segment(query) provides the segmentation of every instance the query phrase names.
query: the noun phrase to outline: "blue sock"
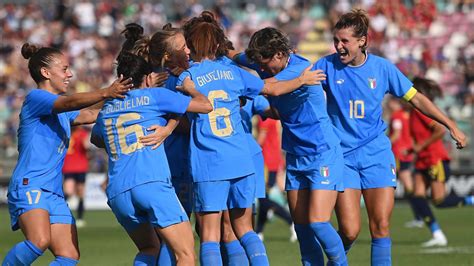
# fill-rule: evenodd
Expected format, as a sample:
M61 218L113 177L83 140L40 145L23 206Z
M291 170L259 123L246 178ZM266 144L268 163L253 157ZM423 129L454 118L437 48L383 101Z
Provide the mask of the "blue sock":
M43 254L43 251L37 247L31 242L28 240L19 243L14 246L7 254L2 263L2 265L31 265L37 258Z
M225 251L227 255L227 264L225 265L234 266L248 266L249 262L246 253L244 249L238 240L234 240L234 241L227 243L224 244L225 248Z
M219 244L218 242L202 242L200 246L200 264L203 266L221 266L222 262Z
M385 238L373 238L371 244L371 265L374 266L390 266L391 264L391 240L390 236Z
M440 228L440 227L438 223L436 222L432 222L429 226L431 233L433 233L441 229Z
M330 222L317 222L309 224L311 227L318 240L325 252L328 259L328 265L347 265L347 260L344 248L342 241L340 237Z
M48 265L51 266L74 266L78 264L79 260L77 260L70 258L59 256L57 256L54 261L53 261Z
M474 196L472 195L468 196L467 195L464 199L464 205L469 206L473 206L474 204Z
M156 264L156 256L144 254L145 253L138 253L135 257L133 266L155 266Z
M265 247L263 243L258 236L254 231L249 231L240 238L240 243L244 248L249 259L250 265L254 266L269 265L269 263Z
M315 235L311 228L308 224L294 224L294 228L298 238L299 245L302 263L303 266L324 265L324 257L322 249Z
M172 251L166 244L163 240L161 243L160 251L158 259L158 265L163 266L169 266L176 265L176 262L175 257Z

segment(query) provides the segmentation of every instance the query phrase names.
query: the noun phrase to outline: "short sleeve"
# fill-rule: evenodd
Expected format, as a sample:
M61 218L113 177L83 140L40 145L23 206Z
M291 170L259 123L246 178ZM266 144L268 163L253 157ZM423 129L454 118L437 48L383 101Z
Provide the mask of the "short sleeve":
M51 115L53 111L53 107L54 103L59 96L46 91L41 89L34 89L26 96L25 103L27 115L30 117L38 117L47 115Z
M239 72L244 84L244 90L242 94L242 95L250 98L254 98L258 95L260 94L264 87L264 81L258 77L254 75L239 67L234 67L235 70L236 68Z
M191 77L191 73L189 71L186 71L182 72L178 78L178 81L176 83L177 86L181 86L182 85L184 80L188 77L192 78Z
M295 64L290 64L280 72L274 76L277 80L282 81L291 80L299 77L305 69L309 66L310 66L310 62L306 61L301 61Z
M158 88L160 89L151 89L151 94L155 100L158 108L161 112L167 113L184 114L189 106L191 99L191 97L176 93L170 90L164 89Z
M66 112L66 115L70 123L73 123L76 118L77 118L80 113L80 111L79 110L76 110L72 111Z
M389 93L400 98L404 97L406 100L406 95L414 92L412 91L414 90L409 90L412 88L413 84L407 77L403 75L399 69L391 63L387 62L388 72L389 89Z
M253 107L253 113L261 115L264 112L270 108L270 106L269 102L264 96L260 95L254 99L252 109Z

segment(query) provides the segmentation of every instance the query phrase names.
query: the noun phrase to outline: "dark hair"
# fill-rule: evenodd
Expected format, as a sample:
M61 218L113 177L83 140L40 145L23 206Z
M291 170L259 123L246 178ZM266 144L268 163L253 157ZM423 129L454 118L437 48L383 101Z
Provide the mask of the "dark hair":
M124 51L120 55L118 59L117 70L117 76L123 75L125 79L126 78L132 78L132 81L135 88L140 86L143 80L144 76L149 74L152 72L152 68L150 64L142 57L129 52Z
M443 95L441 88L437 83L432 80L416 76L413 80L413 87L416 89L432 101L437 98L442 97Z
M159 30L153 34L148 44L149 48L148 60L152 65L154 67L164 67L164 57L166 53L170 53L172 49L171 46L170 38L174 37L177 33L182 33L182 29L172 27L172 26L169 22L163 26L162 30Z
M288 37L279 30L271 27L267 27L254 33L251 37L248 47L245 51L246 56L252 61L257 62L263 59L267 59L273 57L276 53L280 52L284 54L284 55L288 55L292 50Z
M54 57L58 55L62 55L62 52L58 49L50 47L42 47L40 48L34 45L27 43L22 44L21 53L25 59L29 59L28 66L29 71L31 76L36 83L46 80L46 79L41 73L41 68L45 67L49 68L52 62Z
M353 36L359 38L364 37L368 37L369 24L369 20L367 12L361 9L352 9L351 12L343 14L339 19L336 24L334 28L336 30L351 28L353 29ZM367 48L367 39L363 48L362 49L364 52Z
M226 37L223 30L218 22L210 11L203 11L199 17L195 17L185 23L182 28L186 42L192 54L194 54L196 60L201 60L202 58L210 56L219 57L226 55L227 49L231 43Z
M122 48L117 58L118 61L122 53L127 52L134 53L135 55L134 49L136 42L141 39L144 38L143 34L144 30L143 27L138 24L134 23L130 23L125 26L125 28L120 34L124 36L126 40L124 42L122 45Z

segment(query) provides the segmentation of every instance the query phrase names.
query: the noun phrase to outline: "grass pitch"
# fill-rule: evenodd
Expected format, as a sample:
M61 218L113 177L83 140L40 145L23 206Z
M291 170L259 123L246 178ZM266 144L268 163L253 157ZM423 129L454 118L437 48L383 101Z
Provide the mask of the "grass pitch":
M474 208L468 207L444 210L434 210L441 226L448 238L449 243L447 247L426 249L420 248L420 244L430 238L430 234L427 228L417 229L408 229L403 227L404 223L412 218L411 212L407 205L397 203L392 216L393 265L451 265L455 266L468 265L474 265ZM79 237L81 253L80 265L132 265L136 250L133 244L124 231L119 225L110 211L90 211L85 214L87 226L79 229ZM265 242L271 265L300 265L299 257L298 244L289 242L290 235L288 226L276 217L272 222L268 223L265 229ZM370 265L370 237L367 229L368 225L365 210L363 210L362 223L362 230L358 240L349 254L349 264L360 266ZM9 225L9 216L6 208L0 208L0 261L2 261L8 250L16 243L23 240L21 232L11 232ZM43 256L32 265L48 265L53 257L48 250Z

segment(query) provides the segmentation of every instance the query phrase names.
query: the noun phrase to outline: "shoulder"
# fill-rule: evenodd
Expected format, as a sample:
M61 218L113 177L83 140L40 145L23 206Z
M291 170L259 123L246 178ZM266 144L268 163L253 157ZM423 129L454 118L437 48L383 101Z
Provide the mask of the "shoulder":
M378 67L391 68L396 68L394 64L387 59L373 54L368 54L368 58L367 63L374 65Z
M334 53L323 57L316 61L314 69L315 68L321 69L323 68L327 68L328 65L333 65L340 61L338 60L337 56L337 53Z

